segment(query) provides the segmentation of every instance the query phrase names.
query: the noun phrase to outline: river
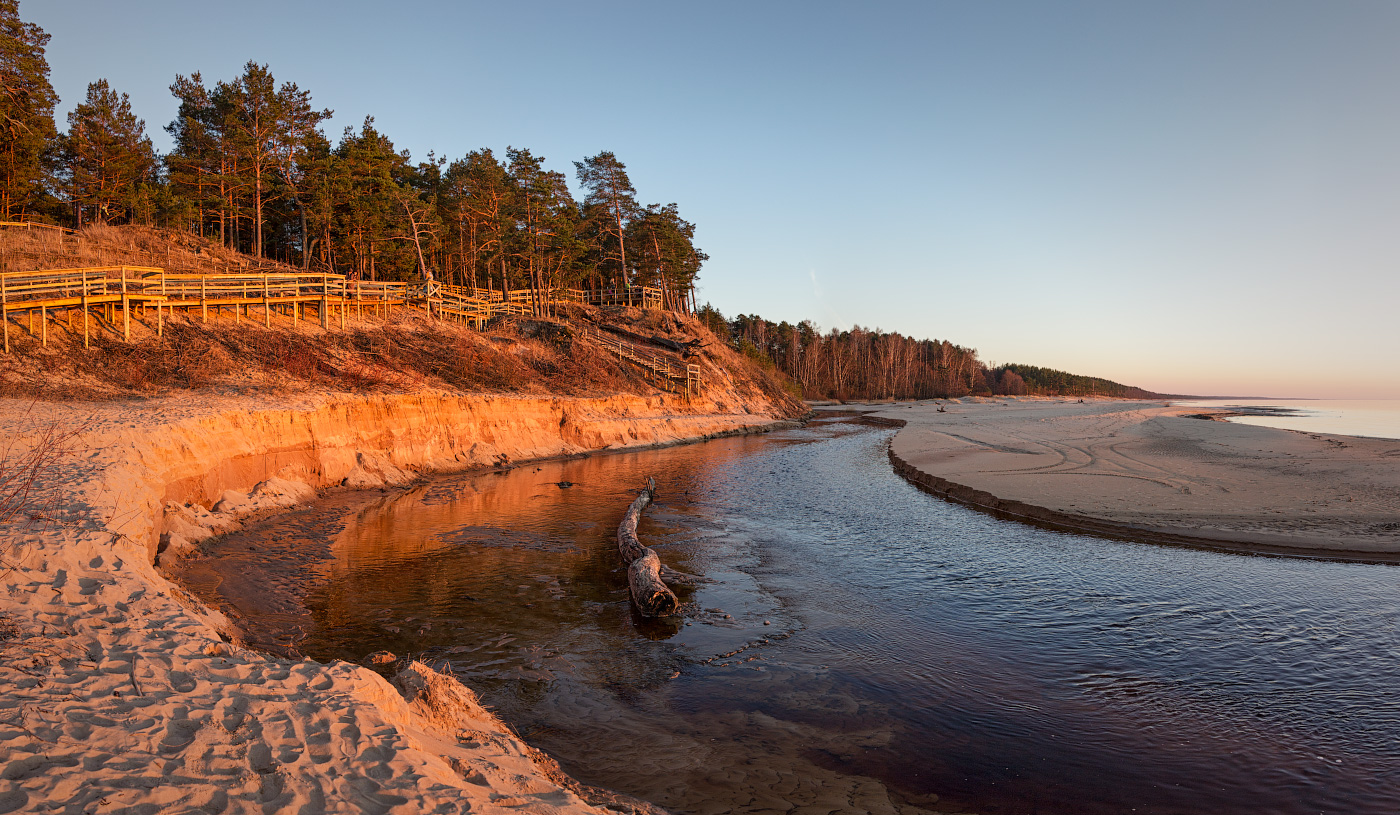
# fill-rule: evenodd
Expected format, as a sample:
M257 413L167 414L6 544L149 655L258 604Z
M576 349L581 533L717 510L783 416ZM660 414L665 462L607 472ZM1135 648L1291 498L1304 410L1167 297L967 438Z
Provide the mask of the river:
M894 476L885 454L892 429L824 419L797 430L673 448L522 466L506 472L444 477L403 493L343 493L223 539L181 577L197 591L239 611L258 642L324 659L358 660L380 647L450 668L526 738L582 781L644 798L679 813L793 811L1038 813L1393 813L1400 810L1400 568L1223 553L1101 539L1028 527L939 501ZM648 474L662 491L639 531L669 565L711 580L681 598L693 604L685 622L644 622L631 612L612 536L621 513Z

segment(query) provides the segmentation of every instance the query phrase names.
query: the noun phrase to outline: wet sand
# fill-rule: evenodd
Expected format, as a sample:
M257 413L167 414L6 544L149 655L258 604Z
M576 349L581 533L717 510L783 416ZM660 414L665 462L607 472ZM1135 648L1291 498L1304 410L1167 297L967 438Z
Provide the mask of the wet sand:
M1159 541L1327 558L1400 561L1400 441L1290 431L1205 420L1202 408L1170 407L1161 402L970 399L940 405L934 402L893 404L868 412L873 417L905 423L891 444L890 458L902 475L926 489L956 501L1033 522L1080 531Z

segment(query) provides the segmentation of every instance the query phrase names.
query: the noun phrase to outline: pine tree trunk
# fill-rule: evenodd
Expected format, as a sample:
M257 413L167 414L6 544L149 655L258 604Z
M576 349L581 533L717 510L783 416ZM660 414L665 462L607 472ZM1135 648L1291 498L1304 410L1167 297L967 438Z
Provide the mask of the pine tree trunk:
M259 167L255 164L255 216L253 250L252 254L261 259L263 254L262 249L262 174Z

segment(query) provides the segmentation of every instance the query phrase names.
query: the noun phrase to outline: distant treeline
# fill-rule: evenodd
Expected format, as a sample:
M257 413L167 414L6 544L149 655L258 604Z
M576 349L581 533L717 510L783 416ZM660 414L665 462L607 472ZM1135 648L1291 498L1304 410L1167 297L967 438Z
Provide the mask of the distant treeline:
M1121 398L1154 398L1160 395L1140 388L1125 385L1101 378L1077 375L1053 369L1017 364L1005 364L987 372L988 381L994 393L1010 395L1085 395Z
M1126 398L1151 398L1152 392L1098 378L1075 375L1056 370L1016 364L989 367L978 359L977 351L943 340L915 338L856 326L846 332L833 329L823 334L811 321L775 323L751 314L728 319L707 303L697 312L704 323L722 340L757 363L783 373L807 399L921 399L984 395L1104 396Z
M493 289L565 286L619 290L639 284L660 287L672 309L689 307L695 277L706 256L693 245L694 225L682 219L675 204L641 206L621 160L607 150L573 164L586 198L575 202L562 173L544 169L544 157L510 147L502 158L483 148L451 161L432 155L416 163L367 118L358 130L348 127L334 144L320 130L333 111L317 108L295 83L276 81L266 65L248 62L240 76L208 85L199 73L175 77L170 89L179 110L165 128L175 143L169 155L158 155L127 98L102 79L94 81L60 133L52 116L58 99L50 83L45 51L50 35L19 17L19 0L0 1L0 220L36 220L76 227L94 223L132 223L190 231L258 257L275 259L311 269L391 281L430 273L447 282Z

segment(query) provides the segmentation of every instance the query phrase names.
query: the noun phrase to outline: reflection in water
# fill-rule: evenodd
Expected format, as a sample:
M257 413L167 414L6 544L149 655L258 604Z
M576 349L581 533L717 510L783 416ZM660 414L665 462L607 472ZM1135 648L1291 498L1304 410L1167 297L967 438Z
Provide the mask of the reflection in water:
M892 474L884 453L888 430L824 421L806 429L678 448L527 466L505 473L445 478L406 493L341 495L230 538L188 578L246 608L276 605L248 620L265 642L307 633L297 647L318 658L359 659L379 647L449 665L509 722L583 781L644 797L679 812L815 811L1049 813L1393 812L1400 808L1400 688L1396 681L1400 570L1391 567L1287 560L1109 541L1027 528L923 496ZM684 624L645 623L632 614L612 536L621 513L647 474L663 489L639 530L667 564L712 580L680 595L693 604Z

